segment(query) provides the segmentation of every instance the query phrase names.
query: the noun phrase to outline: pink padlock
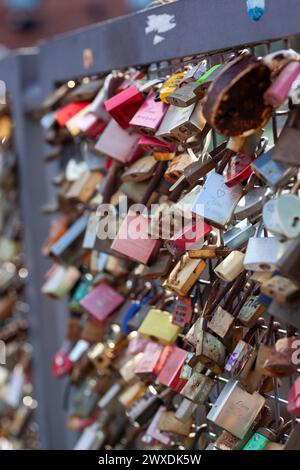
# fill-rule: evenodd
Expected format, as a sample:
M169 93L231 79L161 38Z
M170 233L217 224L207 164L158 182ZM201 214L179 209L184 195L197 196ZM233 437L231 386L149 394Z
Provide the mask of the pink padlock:
M300 378L298 378L292 386L289 392L288 397L288 404L287 409L288 407L288 412L293 416L299 417L300 415Z
M141 106L130 122L130 125L135 127L141 132L147 135L153 135L158 128L167 110L168 106L161 101L155 101L156 93L150 93L145 102Z
M269 88L264 95L264 99L265 103L275 107L279 107L284 103L287 98L293 83L296 79L300 73L300 62L294 62L289 63L281 72Z

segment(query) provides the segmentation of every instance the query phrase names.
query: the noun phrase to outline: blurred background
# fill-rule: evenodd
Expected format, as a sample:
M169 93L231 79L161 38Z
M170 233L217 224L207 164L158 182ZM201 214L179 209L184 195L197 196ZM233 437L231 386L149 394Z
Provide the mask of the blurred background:
M44 39L104 20L129 13L136 10L146 7L152 1L148 0L32 0L0 0L0 53L5 53L5 49L12 49L36 45L39 40Z

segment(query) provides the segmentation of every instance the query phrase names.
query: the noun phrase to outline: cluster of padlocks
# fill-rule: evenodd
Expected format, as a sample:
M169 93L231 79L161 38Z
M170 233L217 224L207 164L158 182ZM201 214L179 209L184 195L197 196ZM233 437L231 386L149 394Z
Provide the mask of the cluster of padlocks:
M37 402L33 397L33 389L31 371L32 348L28 336L28 323L29 307L26 302L24 290L28 273L24 265L23 252L23 228L20 213L19 187L16 155L13 143L13 133L12 120L10 114L9 103L0 107L0 450L38 449L38 429L32 417L34 411L37 407Z
M42 289L45 294L56 299L68 298L69 315L64 343L53 359L53 374L58 378L69 376L71 387L68 403L69 428L82 432L75 449L152 449L275 450L300 448L300 379L296 379L300 358L300 338L297 333L300 326L300 203L298 191L300 117L299 92L300 57L294 50L284 50L259 58L245 50L210 68L207 60L187 64L173 74L156 77L153 67L110 72L106 77L83 78L63 84L44 102L41 123L47 145L46 161L59 160L60 172L53 180L57 196L43 211L55 215L42 251L53 261ZM270 132L272 117L280 109L283 128L275 143Z

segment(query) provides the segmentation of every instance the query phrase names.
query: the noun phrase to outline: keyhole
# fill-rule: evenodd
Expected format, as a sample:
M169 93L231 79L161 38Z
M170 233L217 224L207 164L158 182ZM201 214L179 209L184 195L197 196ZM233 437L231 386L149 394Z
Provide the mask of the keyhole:
M300 217L298 216L296 216L293 218L292 227L296 227L300 221Z

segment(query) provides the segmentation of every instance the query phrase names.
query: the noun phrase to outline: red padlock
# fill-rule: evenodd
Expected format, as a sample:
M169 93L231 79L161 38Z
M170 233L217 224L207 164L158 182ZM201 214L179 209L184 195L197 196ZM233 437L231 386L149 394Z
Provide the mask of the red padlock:
M73 368L73 364L71 360L69 358L66 352L62 351L60 351L55 354L52 361L52 369L53 375L57 378L61 378L71 373Z
M300 378L298 378L291 388L288 395L288 404L287 409L288 407L288 412L293 416L299 417L300 415Z
M135 85L119 93L105 102L104 105L107 111L123 129L127 129L130 125L130 122L140 107L144 102L144 98L142 94Z
M60 127L64 127L68 121L81 111L83 109L91 103L89 102L74 102L57 111L55 118Z
M181 228L177 233L176 232L170 240L165 241L164 246L169 250L172 255L177 256L181 256L183 253L197 244L202 245L204 244L205 238L212 230L212 226L208 224L199 218L196 222L192 222L185 227Z
M247 180L250 176L252 172L251 165L255 157L250 157L243 154L239 153L231 159L228 165L227 170L225 176L225 183L228 187L232 187L238 183L241 183Z

